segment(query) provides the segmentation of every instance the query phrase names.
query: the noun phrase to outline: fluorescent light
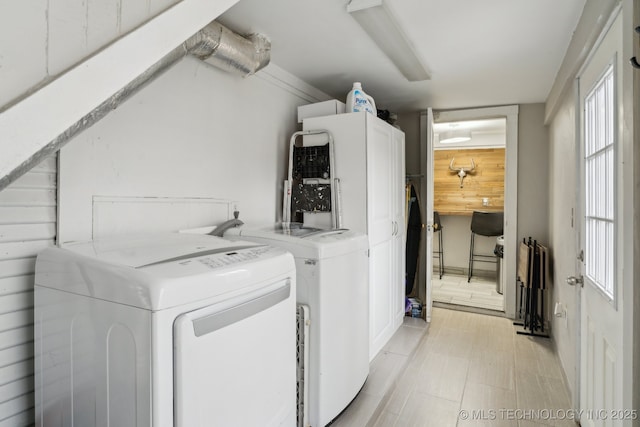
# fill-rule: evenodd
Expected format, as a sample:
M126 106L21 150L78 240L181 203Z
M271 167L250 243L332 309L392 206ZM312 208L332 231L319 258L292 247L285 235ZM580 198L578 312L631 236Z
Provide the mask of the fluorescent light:
M471 132L463 130L450 130L445 132L439 142L445 144L461 142L467 141L471 139Z
M347 7L348 11L398 69L409 81L423 81L431 78L430 72L417 56L412 45L388 7L383 0L351 0Z

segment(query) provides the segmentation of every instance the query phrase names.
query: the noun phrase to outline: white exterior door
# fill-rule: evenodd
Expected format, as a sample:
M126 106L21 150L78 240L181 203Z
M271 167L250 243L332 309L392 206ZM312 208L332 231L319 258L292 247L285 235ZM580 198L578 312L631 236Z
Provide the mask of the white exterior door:
M433 256L433 222L434 200L433 196L434 186L433 172L434 168L433 161L433 112L430 107L421 116L421 138L423 150L421 150L421 169L424 176L421 182L421 199L425 204L425 221L426 227L425 236L426 240L425 247L426 301L426 320L430 323L432 308L432 294Z
M615 20L579 77L579 119L578 165L580 173L580 189L577 202L578 212L578 279L571 277L567 283L580 286L580 344L579 406L581 426L629 426L633 417L631 406L626 408L624 395L630 392L630 372L625 372L630 363L630 343L625 342L626 323L624 309L624 289L628 272L623 271L625 240L630 233L625 230L625 205L623 172L624 168L622 105L622 20L620 14Z

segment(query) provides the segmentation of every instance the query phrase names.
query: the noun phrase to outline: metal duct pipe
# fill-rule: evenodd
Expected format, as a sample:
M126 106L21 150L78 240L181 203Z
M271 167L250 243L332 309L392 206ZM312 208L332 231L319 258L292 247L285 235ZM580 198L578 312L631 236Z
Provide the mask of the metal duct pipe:
M220 68L245 76L253 74L268 64L270 59L270 41L264 36L258 34L250 35L247 39L232 32L217 22L212 22L192 36L186 41L166 55L125 86L77 121L5 176L0 177L0 192L47 157L56 152L74 137L100 120L128 99L146 84L187 55L191 54Z
M186 49L193 55L221 69L241 75L245 77L253 74L269 64L271 45L269 39L259 34L252 34L245 38L231 31L214 20L195 35L185 42Z

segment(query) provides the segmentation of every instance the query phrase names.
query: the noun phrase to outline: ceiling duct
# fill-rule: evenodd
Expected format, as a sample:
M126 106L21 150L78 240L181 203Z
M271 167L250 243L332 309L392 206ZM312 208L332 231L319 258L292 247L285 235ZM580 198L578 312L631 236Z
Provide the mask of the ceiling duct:
M188 52L210 64L229 72L241 75L245 77L253 74L269 64L271 45L269 39L259 34L252 34L246 37L233 32L217 22L213 21L184 43Z
M0 191L9 185L42 161L46 157L56 152L74 137L100 120L128 99L147 83L154 79L167 69L187 55L191 54L226 71L232 72L246 77L253 74L268 64L270 59L270 41L264 35L252 34L246 38L232 32L217 22L212 22L185 41L95 108L80 118L63 132L56 136L27 159L4 176L0 176Z

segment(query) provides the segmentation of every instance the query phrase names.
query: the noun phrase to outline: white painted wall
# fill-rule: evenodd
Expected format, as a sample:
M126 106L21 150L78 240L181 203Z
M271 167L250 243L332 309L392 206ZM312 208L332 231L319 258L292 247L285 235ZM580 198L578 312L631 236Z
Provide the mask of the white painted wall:
M399 113L397 123L405 134L405 169L407 175L415 175L411 180L419 197L420 193L420 189L424 178L419 176L421 174L420 165L421 165L420 158L422 149L419 143L420 133L420 112L406 112ZM418 279L417 283L426 283L426 272L424 266L424 257L420 256L419 258L417 274ZM418 298L422 301L426 301L426 295L424 286L417 286ZM425 249L425 233L423 229L420 244L419 253L424 253ZM423 224L425 222L425 213L423 208L421 212Z
M282 182L286 176L289 138L296 129L297 106L309 102L296 94L277 86L259 75L243 78L229 74L192 58L187 57L101 121L77 137L61 151L59 241L91 239L93 217L92 196L131 197L173 197L212 198L236 201L242 221L253 226L270 224L281 218ZM167 230L173 229L179 221L173 212L157 211L159 217L166 215ZM210 218L209 223L216 223L228 218ZM191 226L202 226L208 224L184 224Z
M101 48L121 35L126 33L180 0L31 0L27 2L0 2L0 109L14 101L39 84L44 83Z
M84 59L54 79L49 75L35 91L22 99L11 101L0 115L0 148L4 154L0 158L0 189L19 176L44 155L58 148L68 139L55 140L71 130L100 119L105 109L95 111L97 107L117 94L121 98L131 92L120 91L156 64L170 52L181 54L183 49L176 50L183 42L204 27L238 0L182 0L166 11L130 32L119 37L122 17L121 0L75 0L67 3L48 2L49 7L62 7L61 16L69 15L70 22L54 20L49 14L56 15L51 9L45 9L49 21L41 23L47 27L46 40L48 64L54 56L62 55L66 64L68 58L52 48L56 40L54 28L62 27L64 46ZM87 51L76 45L79 26L88 47L95 48L112 36L117 38L102 48L99 53L85 58ZM5 42L10 44L15 38L26 37L18 26L15 37ZM84 4L95 5L99 12L93 12L91 7L83 8ZM83 10L87 15L85 22L80 16ZM38 126L33 126L34 117L38 119ZM51 107L55 104L55 114L51 114ZM115 13L111 6L115 3ZM70 6L80 4L78 8ZM67 52L63 46L62 52ZM25 51L23 55L31 54Z
M469 262L469 251L471 234L470 230L471 222L471 216L449 215L441 215L442 230L444 253L444 264L446 272L461 274L467 274ZM480 236L476 234L474 246L476 254L492 255L496 244L496 237ZM474 274L486 276L495 275L496 269L496 265L482 262L474 262ZM437 233L435 233L433 241L434 251L438 249L439 242ZM437 265L438 261L434 258L434 271L437 271Z
M577 288L565 285L565 277L575 274L575 265L576 247L573 214L575 207L576 179L575 126L575 113L574 93L572 90L566 97L554 118L549 124L550 153L549 160L549 224L550 246L552 253L551 277L552 303L561 302L566 309L566 318L552 317L552 334L571 392L575 395L574 389L577 366L576 354L577 300Z
M406 113L398 114L397 124L405 134L405 140L413 141L411 144L406 146L405 152L406 174L420 174L420 152L419 137L419 126L420 112L414 112L412 113ZM415 179L415 182L419 183L419 179Z
M542 245L549 245L549 226L548 222L549 198L549 139L548 130L544 123L544 104L521 104L519 111L518 148L518 240L530 237L538 240Z

